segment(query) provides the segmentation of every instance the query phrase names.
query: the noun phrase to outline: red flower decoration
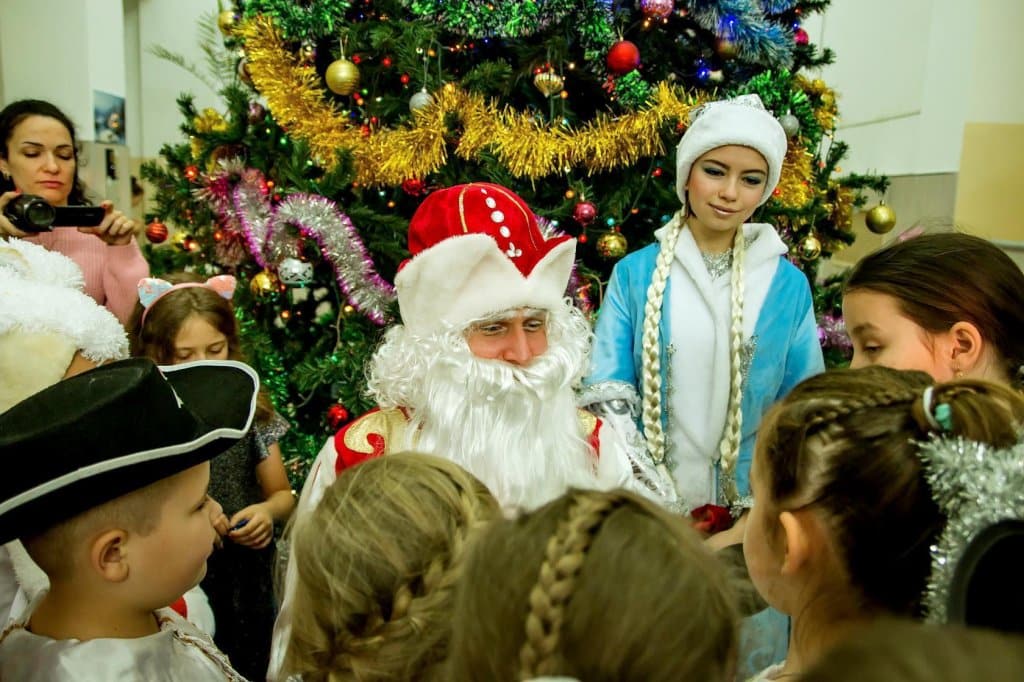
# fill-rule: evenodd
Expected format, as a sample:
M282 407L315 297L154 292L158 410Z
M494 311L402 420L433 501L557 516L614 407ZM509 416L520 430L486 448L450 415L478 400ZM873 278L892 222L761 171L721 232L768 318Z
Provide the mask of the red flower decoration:
M733 524L733 520L732 516L727 508L720 506L711 504L707 504L691 510L691 516L694 522L693 527L700 532L710 535L729 529Z

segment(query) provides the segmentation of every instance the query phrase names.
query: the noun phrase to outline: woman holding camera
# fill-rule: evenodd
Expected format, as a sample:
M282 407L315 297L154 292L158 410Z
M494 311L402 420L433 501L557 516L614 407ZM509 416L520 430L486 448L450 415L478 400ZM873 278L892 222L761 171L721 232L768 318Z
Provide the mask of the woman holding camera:
M106 200L100 206L105 211L98 226L55 230L32 234L23 230L26 221L18 221L18 204L8 206L20 195L36 195L55 207L88 205L83 188L77 174L78 152L73 123L55 105L39 100L21 100L10 104L0 112L0 236L26 238L47 248L64 254L74 261L83 271L86 292L99 303L106 306L124 325L130 317L137 301L137 282L149 274L149 267L133 238L135 223Z

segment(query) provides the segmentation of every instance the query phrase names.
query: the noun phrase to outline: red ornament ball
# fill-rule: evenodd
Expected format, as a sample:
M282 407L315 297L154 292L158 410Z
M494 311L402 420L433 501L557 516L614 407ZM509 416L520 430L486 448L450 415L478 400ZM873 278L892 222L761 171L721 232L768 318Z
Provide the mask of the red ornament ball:
M619 75L624 75L636 69L640 64L640 52L637 46L632 42L623 40L615 43L610 49L607 56L607 66L612 73Z
M809 36L807 32L802 27L796 29L794 33L794 39L797 45L803 46L809 44Z
M405 193L411 196L418 196L424 193L425 189L425 184L422 179L414 178L409 178L402 182L402 188Z
M351 416L347 408L340 404L336 404L327 409L327 419L328 423L332 429L336 429L348 422Z
M576 204L573 211L573 219L579 224L585 227L591 224L595 219L597 215L597 209L593 203L587 201L583 201Z
M145 232L147 238L151 243L158 244L164 242L168 236L168 229L164 223L154 220L147 225Z
M185 167L183 173L184 175L189 181L194 182L198 178L199 174L199 170L197 166L193 165L188 165L190 166Z
M675 9L675 4L674 0L640 0L640 8L643 15L648 18L653 19L663 19L669 17Z

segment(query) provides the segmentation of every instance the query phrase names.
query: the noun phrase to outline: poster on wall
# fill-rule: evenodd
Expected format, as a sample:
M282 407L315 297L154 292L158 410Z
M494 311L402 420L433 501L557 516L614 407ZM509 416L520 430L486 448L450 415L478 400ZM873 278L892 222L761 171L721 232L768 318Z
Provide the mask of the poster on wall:
M125 144L125 101L123 97L101 91L93 90L94 108L95 138L97 142L116 144Z

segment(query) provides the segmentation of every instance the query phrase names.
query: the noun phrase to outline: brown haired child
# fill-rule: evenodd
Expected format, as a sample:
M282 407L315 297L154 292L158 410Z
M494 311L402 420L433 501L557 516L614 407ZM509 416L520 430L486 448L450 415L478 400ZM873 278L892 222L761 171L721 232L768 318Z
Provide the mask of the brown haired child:
M1017 430L1024 421L1024 398L1004 385L975 380L964 380L935 385L925 373L872 367L835 371L805 380L767 414L759 433L752 475L755 503L745 532L744 551L752 580L766 601L793 618L789 652L785 663L762 672L758 679L768 680L802 672L831 647L880 616L923 616L923 598L932 563L932 551L947 521L933 497L922 452L930 436L959 437L1001 448L1017 443Z
M572 491L541 508L514 520L495 522L473 542L457 593L447 679L505 682L555 676L594 682L665 682L681 680L724 682L735 674L738 618L724 570L685 520L627 492Z
M201 363L188 367L158 369L150 360L136 359L111 363L57 383L0 414L0 454L13 470L0 480L0 541L21 538L33 560L48 574L49 591L26 589L16 598L11 622L0 636L0 678L44 680L111 679L243 680L207 637L165 606L199 582L217 536L212 520L220 508L208 498L209 460L247 433L254 415L258 377L242 363Z

